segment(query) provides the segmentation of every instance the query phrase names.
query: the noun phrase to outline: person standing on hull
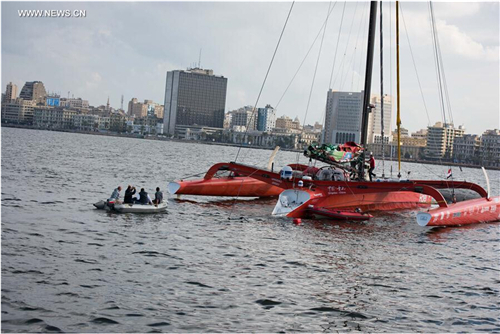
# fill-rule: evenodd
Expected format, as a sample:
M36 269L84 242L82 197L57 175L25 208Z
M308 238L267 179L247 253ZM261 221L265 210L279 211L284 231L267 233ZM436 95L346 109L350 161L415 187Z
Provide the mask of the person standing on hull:
M129 185L128 186L125 192L124 199L124 203L129 204L133 204L133 196L136 192L136 188Z
M157 205L163 202L163 193L161 192L159 187L156 188L155 198L153 202L153 204Z
M373 153L370 153L369 166L370 166L369 171L369 178L371 182L372 180L372 176L375 177L376 177L376 174L373 173L373 171L375 168L375 160L373 156Z
M143 189L145 188L141 188L141 190L139 193L140 198L139 200L139 204L147 205L150 204L150 205L153 204L151 199L147 192Z

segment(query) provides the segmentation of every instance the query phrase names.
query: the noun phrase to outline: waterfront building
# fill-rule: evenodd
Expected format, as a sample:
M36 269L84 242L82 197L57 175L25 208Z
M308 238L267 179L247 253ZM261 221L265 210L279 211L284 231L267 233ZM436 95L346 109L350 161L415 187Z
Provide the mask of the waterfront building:
M232 111L226 112L223 124L223 128L226 129L230 129L232 124Z
M400 127L400 138L409 137L409 130L403 127ZM396 128L393 132L392 130L392 137L395 139L393 140L397 140L398 134L397 135L397 130Z
M59 101L59 106L67 108L76 109L87 109L89 108L89 104L88 100L84 100L81 98L60 98Z
M332 144L342 144L348 141L360 142L361 137L361 124L362 116L363 92L346 92L334 91L330 89L327 95L327 100L325 120L325 124L322 142Z
M308 146L315 142L317 143L320 139L321 132L305 131L300 134L299 140L302 146L301 148L307 147Z
M96 131L99 127L100 121L100 117L97 115L90 114L86 114L80 113L82 114L75 114L73 117L73 127L75 130L82 131Z
M480 158L479 155L481 143L481 139L479 135L465 134L463 136L454 138L453 149L453 158L456 162L463 163L479 163Z
M265 108L259 108L258 110L257 125L257 130L260 131L265 131L269 132L276 127L276 111L272 106L268 104Z
M372 96L371 100L371 104L375 106L371 111L368 116L367 139L367 143L381 142L381 121L382 117L381 102L381 96ZM383 103L384 105L384 137L386 143L389 142L389 138L391 134L392 104L392 97L388 95L384 95Z
M122 112L114 112L116 113L111 113L109 127L110 131L118 132L119 133L126 132L127 128L126 121L127 120L126 115Z
M165 94L164 127L165 134L171 136L175 134L175 127L178 125L196 125L218 128L223 128L227 86L227 78L213 75L213 70L194 68L185 71L181 70L169 71L167 73Z
M414 138L425 138L423 139L427 140L427 129L421 129L415 132L411 133L411 137Z
M45 105L45 99L47 95L44 85L41 81L35 81L31 82L26 82L21 91L19 97L25 100L34 100L36 105L41 105L39 104Z
M465 129L460 125L456 130L453 125L453 124L437 122L434 126L430 126L428 127L426 148L425 152L426 158L431 159L442 159L440 158L448 159L452 157L453 153L453 145L455 137L460 137L464 135Z
M481 164L486 167L500 167L500 132L498 128L493 130L488 130L483 133L481 137L481 143L480 147L481 153Z
M153 102L153 100L144 100L144 102L138 102L138 98L133 98L129 101L128 106L127 115L130 117L138 117L155 116L159 118L163 118L164 114L164 109L163 105Z
M286 116L281 116L276 119L276 122L275 129L288 129L286 130L296 129L297 127L297 123L294 124L294 122L290 117Z
M33 116L35 101L31 100L25 100L18 98L17 99L2 103L1 112L1 119L2 123L26 124L29 125L33 123Z
M256 130L257 120L257 116L256 111L254 114L254 108L251 106L246 106L233 111L232 112L231 125L231 129L239 129L245 131L250 130L248 131Z
M74 129L74 125L73 120L77 112L73 110L69 110L59 107L39 106L34 108L33 125L38 128L47 129L65 129L67 130Z
M7 103L11 102L17 98L17 85L16 85L11 82L8 82L10 83L6 85L6 90L4 95L3 96L2 101L3 103Z

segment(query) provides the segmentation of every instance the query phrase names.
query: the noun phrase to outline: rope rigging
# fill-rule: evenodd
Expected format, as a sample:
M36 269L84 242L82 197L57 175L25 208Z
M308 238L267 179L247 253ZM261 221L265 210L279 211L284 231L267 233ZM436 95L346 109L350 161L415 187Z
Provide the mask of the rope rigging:
M424 107L428 121L428 125L431 125L431 123L428 111L427 104L426 104L422 88L417 69L416 64L411 45L409 37L409 34L407 29L405 20L402 6L400 7L401 11L401 15L403 22L408 43L411 57L413 62L414 69L416 74L418 84L421 95L423 101Z
M270 63L263 82L256 101L253 108L251 117L249 121L250 122L247 122L246 130L244 135L243 138L245 138L248 132L248 125L251 124L255 115L256 106L257 106L268 76L278 49L282 38L293 8L295 1L292 2L292 3L282 30ZM243 143L242 142L238 149L238 151L235 158L235 163L238 159L238 157L240 152L243 145Z
M333 6L329 12L327 17L323 24L319 30L309 49L291 80L277 103L275 108L277 109L282 100L293 82L301 68L308 56L315 44L317 40L324 28L330 15L335 7L337 3L336 1Z

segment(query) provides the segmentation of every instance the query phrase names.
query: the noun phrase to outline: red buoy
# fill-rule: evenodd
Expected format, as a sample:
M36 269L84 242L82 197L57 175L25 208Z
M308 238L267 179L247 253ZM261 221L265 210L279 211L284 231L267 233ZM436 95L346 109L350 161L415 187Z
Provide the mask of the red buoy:
M295 218L294 217L293 222L295 225L300 225L301 223L301 218Z

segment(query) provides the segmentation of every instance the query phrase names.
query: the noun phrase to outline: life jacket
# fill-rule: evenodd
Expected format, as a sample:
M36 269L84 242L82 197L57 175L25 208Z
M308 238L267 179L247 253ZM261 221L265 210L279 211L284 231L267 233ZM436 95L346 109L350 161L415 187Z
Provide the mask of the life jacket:
M139 202L142 204L148 204L148 193L144 191L145 192L140 191L142 192L139 192L139 196L140 196Z

